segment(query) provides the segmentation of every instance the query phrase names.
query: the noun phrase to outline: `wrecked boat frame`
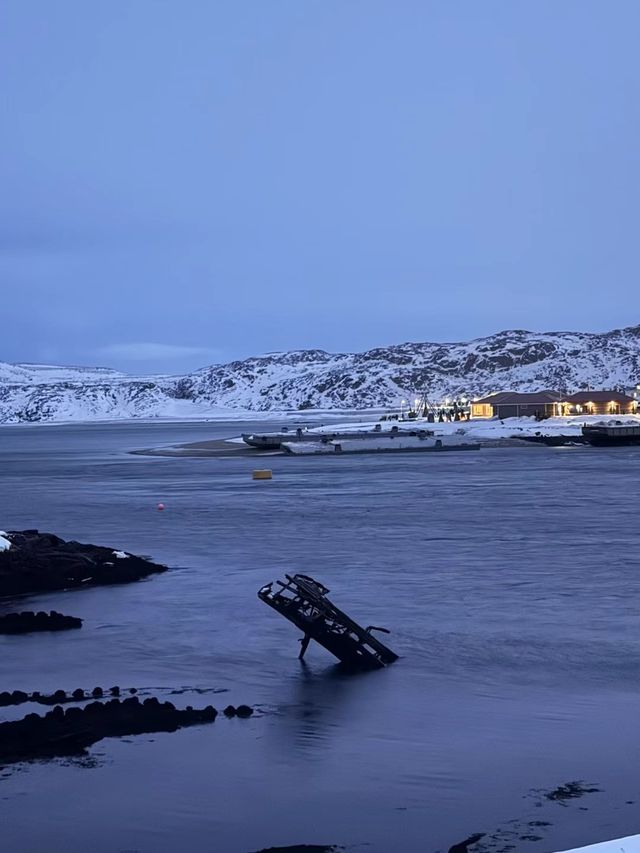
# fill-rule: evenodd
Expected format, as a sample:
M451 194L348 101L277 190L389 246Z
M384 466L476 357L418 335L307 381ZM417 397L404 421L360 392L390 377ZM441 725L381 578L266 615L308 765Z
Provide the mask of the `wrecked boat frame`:
M299 628L303 633L299 658L303 659L312 638L350 669L374 669L383 667L397 660L397 655L372 634L373 630L389 634L387 629L374 626L362 627L337 607L327 598L328 588L307 575L297 574L292 576L287 574L285 582L279 580L264 586L257 592L259 598Z

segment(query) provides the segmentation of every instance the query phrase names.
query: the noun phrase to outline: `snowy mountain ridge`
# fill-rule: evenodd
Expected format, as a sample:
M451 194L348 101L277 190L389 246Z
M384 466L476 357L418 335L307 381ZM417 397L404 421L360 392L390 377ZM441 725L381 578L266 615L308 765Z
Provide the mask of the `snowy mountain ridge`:
M80 368L0 363L0 423L160 417L201 417L288 410L398 407L401 400L423 395L434 401L447 397L474 397L495 391L556 389L562 391L635 386L640 380L640 325L603 333L506 331L467 342L441 343L406 343L355 353L329 353L319 349L272 353L205 368L183 376L132 377L107 368Z

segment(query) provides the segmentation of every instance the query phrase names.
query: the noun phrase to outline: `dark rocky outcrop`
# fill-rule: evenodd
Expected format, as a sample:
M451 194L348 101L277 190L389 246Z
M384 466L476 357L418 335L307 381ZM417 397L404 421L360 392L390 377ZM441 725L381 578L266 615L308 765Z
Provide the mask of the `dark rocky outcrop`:
M22 611L0 615L0 634L20 634L45 631L58 631L81 628L83 623L80 618L64 615L55 611L45 612Z
M115 698L105 702L94 701L82 708L70 707L66 711L58 704L44 716L33 713L26 715L22 720L0 723L0 765L38 758L47 758L83 754L89 746L106 737L116 737L156 732L173 732L183 727L213 722L218 713L211 705L201 709L178 710L169 702L161 702L155 698L148 698L142 704L136 696L121 700Z
M138 556L115 551L111 548L64 540L52 534L28 530L8 532L5 536L12 546L0 552L0 597L88 586L107 585L136 581L153 573L165 571L167 567Z
M48 706L82 702L105 697L108 693L112 697L120 697L122 690L118 685L107 689L96 687L91 691L78 688L70 692L60 689L46 695L38 691L30 693L19 690L0 692L0 707L32 702ZM250 706L240 705L237 709L230 706L233 710L232 716L238 716L242 718L247 718L253 715L254 711ZM127 690L129 694L134 695L139 691L134 687ZM185 692L184 690L178 691L173 690L172 694Z
M462 841L450 847L448 853L470 853L469 848L476 844L484 837L484 833L477 833Z
M17 704L21 704L30 701L38 701L37 697L41 694L29 694L23 691L16 690L11 692L7 691L0 692L0 707L4 707Z
M601 790L594 786L578 780L565 783L550 791L544 793L545 798L550 801L563 802L567 800L579 798L589 793L597 793Z
M249 706L243 704L236 707L232 705L228 705L223 711L224 715L229 718L235 717L248 718L253 715L253 709Z
M333 845L299 844L301 845L283 846L265 848L255 853L337 853L345 848Z

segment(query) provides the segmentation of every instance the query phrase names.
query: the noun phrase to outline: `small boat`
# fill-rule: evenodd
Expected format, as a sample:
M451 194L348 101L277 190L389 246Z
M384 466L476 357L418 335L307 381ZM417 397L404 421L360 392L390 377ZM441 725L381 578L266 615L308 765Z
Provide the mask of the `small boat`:
M281 432L271 432L260 434L252 434L242 433L242 439L248 445L259 449L268 450L278 450L283 442L290 441L300 440L307 431L299 428L291 432L285 427Z
M411 435L396 434L383 437L333 439L321 442L313 441L283 442L281 446L284 451L293 455L322 455L403 452L433 452L479 450L480 444L462 440L456 436L447 436L437 437L425 434Z
M600 424L588 426L583 426L582 433L584 440L588 443L595 446L617 446L640 445L640 424L631 424L618 423L614 424Z

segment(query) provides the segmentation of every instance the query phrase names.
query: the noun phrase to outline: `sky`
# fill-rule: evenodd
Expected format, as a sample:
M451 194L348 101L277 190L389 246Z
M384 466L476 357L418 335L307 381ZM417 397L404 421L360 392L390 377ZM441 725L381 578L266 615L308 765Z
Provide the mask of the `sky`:
M508 328L602 330L639 323L640 67L637 57L640 5L636 0L481 0L15 0L0 3L0 360L112 366L130 372L178 372L269 351L308 348L353 351L411 340L465 340Z

